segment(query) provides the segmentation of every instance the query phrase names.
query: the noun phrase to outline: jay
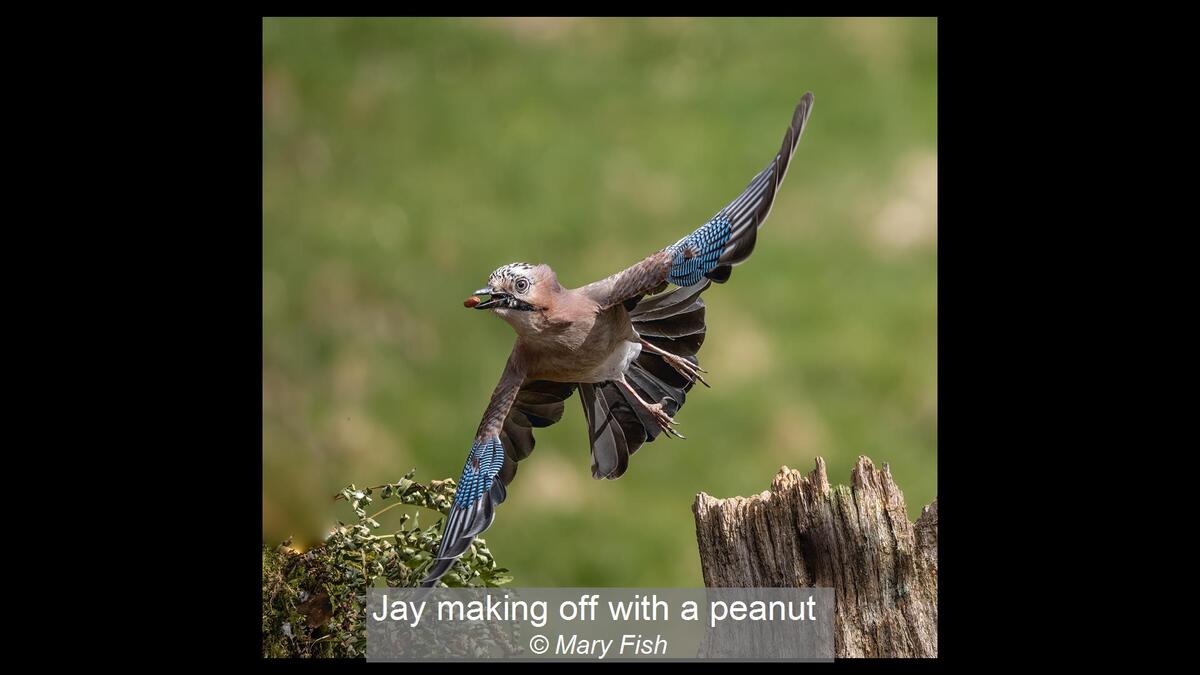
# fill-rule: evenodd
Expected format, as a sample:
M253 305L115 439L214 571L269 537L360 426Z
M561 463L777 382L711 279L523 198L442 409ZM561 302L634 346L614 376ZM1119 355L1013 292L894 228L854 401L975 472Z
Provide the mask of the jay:
M813 106L812 93L805 93L795 110L778 153L739 196L700 228L623 271L579 288L564 288L548 264L511 263L492 272L485 286L464 303L467 307L490 311L511 325L518 336L481 421L461 475L437 554L420 586L431 587L450 570L476 537L490 526L521 461L529 456L535 444L532 429L549 426L562 418L565 400L578 388L588 426L593 479L617 479L625 473L632 453L660 435L680 437L674 418L696 380L707 386L696 355L705 337L705 305L700 296L712 282L723 283L730 278L732 267L748 259L755 245L757 232L770 212ZM664 294L669 284L678 287Z

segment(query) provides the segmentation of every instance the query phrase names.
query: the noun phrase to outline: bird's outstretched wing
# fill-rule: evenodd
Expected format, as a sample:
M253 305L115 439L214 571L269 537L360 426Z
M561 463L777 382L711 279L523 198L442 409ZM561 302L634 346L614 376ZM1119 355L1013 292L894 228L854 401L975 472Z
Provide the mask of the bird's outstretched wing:
M515 352L510 359L486 409L457 485L454 503L445 525L438 553L420 585L430 588L452 568L456 560L468 550L475 537L489 527L495 518L495 508L506 499L506 487L515 475L518 461L527 458L535 446L532 428L549 426L562 418L565 400L570 397L576 385L526 379Z
M614 275L584 287L583 291L604 309L664 289L669 282L682 287L694 285L707 278L721 284L728 279L734 266L748 258L754 248L757 230L767 218L812 109L813 95L806 92L797 106L778 153L738 197L723 208L707 223L675 243L649 256L642 261Z

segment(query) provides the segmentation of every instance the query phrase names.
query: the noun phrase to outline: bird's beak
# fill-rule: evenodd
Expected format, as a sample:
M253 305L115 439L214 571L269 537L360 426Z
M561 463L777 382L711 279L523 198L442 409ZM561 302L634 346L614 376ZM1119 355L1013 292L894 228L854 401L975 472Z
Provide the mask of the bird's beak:
M508 295L502 292L494 290L490 287L486 287L475 291L473 295L467 302L467 306L482 310L491 308L499 304ZM480 302L478 296L485 295L490 296L488 300ZM472 300L476 303L471 304Z

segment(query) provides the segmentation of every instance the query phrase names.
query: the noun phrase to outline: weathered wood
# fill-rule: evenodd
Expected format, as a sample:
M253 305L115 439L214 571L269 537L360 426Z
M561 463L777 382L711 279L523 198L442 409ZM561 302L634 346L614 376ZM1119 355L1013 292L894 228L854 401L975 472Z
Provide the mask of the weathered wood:
M751 497L714 498L704 493L698 494L693 506L704 582L709 587L834 587L837 604L835 612L835 653L837 657L937 657L937 500L926 506L916 523L909 523L903 495L894 482L886 462L879 471L867 457L860 457L851 474L851 486L829 486L824 459L816 458L816 469L806 476L785 466L775 476L770 490Z

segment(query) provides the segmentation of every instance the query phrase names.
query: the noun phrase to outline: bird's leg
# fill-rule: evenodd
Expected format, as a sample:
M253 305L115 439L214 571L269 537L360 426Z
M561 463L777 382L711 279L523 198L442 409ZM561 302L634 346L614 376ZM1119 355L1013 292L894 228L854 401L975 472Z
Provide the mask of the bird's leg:
M672 354L661 349L644 339L639 337L641 344L651 352L659 355L678 372L690 381L694 382L698 380L707 387L711 387L699 373L707 371L683 357Z
M677 423L665 412L661 403L649 403L642 399L635 389L622 376L619 382L640 404L648 410L655 419L665 434L669 437L672 435L682 439L686 438L673 427Z

